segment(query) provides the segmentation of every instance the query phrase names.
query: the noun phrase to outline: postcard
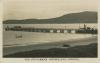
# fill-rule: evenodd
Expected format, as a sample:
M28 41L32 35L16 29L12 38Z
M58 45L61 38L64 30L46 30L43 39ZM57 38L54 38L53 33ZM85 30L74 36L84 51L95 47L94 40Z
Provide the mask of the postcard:
M1 55L1 60L0 58L1 63L16 63L20 62L27 63L45 63L57 62L62 63L99 63L99 13L98 8L99 10L98 0L3 0L1 1L0 2L0 11L1 9L0 16L0 22L1 32L0 30L1 35L0 39L1 39L0 44L1 52L0 57Z

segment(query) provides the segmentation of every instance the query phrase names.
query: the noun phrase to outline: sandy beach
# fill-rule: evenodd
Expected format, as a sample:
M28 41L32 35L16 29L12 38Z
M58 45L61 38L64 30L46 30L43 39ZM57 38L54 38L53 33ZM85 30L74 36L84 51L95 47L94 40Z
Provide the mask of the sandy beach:
M53 48L63 48L61 49L66 48L70 48L68 47L63 47L64 43L66 45L70 45L70 47L72 47L82 45L86 45L94 43L97 43L97 37L95 36L93 37L89 38L91 37L87 38L86 38L74 40L63 41L61 42L62 41L58 42L59 41L55 42L49 43L51 42L47 43L39 44L32 45L22 46L8 47L4 47L3 50L3 54L4 56L7 55L16 53L28 51L37 50L43 50Z
M66 48L56 48L44 49L40 49L28 51L25 51L16 53L3 56L3 57L8 58L97 58L98 55L97 50L97 46L98 48L97 43L93 43L91 44L85 45L77 46Z

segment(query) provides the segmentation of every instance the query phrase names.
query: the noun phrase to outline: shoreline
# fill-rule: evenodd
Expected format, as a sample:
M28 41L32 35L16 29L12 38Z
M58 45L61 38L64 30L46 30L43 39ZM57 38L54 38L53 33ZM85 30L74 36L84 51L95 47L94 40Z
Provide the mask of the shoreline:
M42 49L28 51L20 52L16 53L3 56L5 58L97 58L98 54L97 51L97 47L98 47L97 43L94 43L86 45L77 46L66 48L53 48L41 50Z
M72 47L79 45L87 45L93 43L97 43L97 37L90 37L92 38L79 39L75 40L63 41L62 41L51 43L38 44L32 45L23 46L9 47L3 47L3 55L7 55L16 53L21 52L29 51L33 50L44 49L57 48L61 48L63 44L71 45L69 46Z

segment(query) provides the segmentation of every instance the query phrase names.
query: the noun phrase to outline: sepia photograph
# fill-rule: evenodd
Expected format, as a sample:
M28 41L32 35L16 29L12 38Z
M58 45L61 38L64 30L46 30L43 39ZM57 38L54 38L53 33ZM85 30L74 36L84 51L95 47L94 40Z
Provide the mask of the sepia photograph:
M2 47L3 51L3 58L98 58L98 3L97 1L99 0L4 0L3 3L3 26L2 30L3 36L3 43Z

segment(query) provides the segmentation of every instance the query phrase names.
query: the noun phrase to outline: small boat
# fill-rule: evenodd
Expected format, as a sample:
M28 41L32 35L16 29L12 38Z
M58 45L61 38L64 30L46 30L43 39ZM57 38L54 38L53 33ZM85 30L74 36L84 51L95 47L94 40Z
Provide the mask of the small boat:
M24 36L20 35L16 35L16 38L22 38Z

